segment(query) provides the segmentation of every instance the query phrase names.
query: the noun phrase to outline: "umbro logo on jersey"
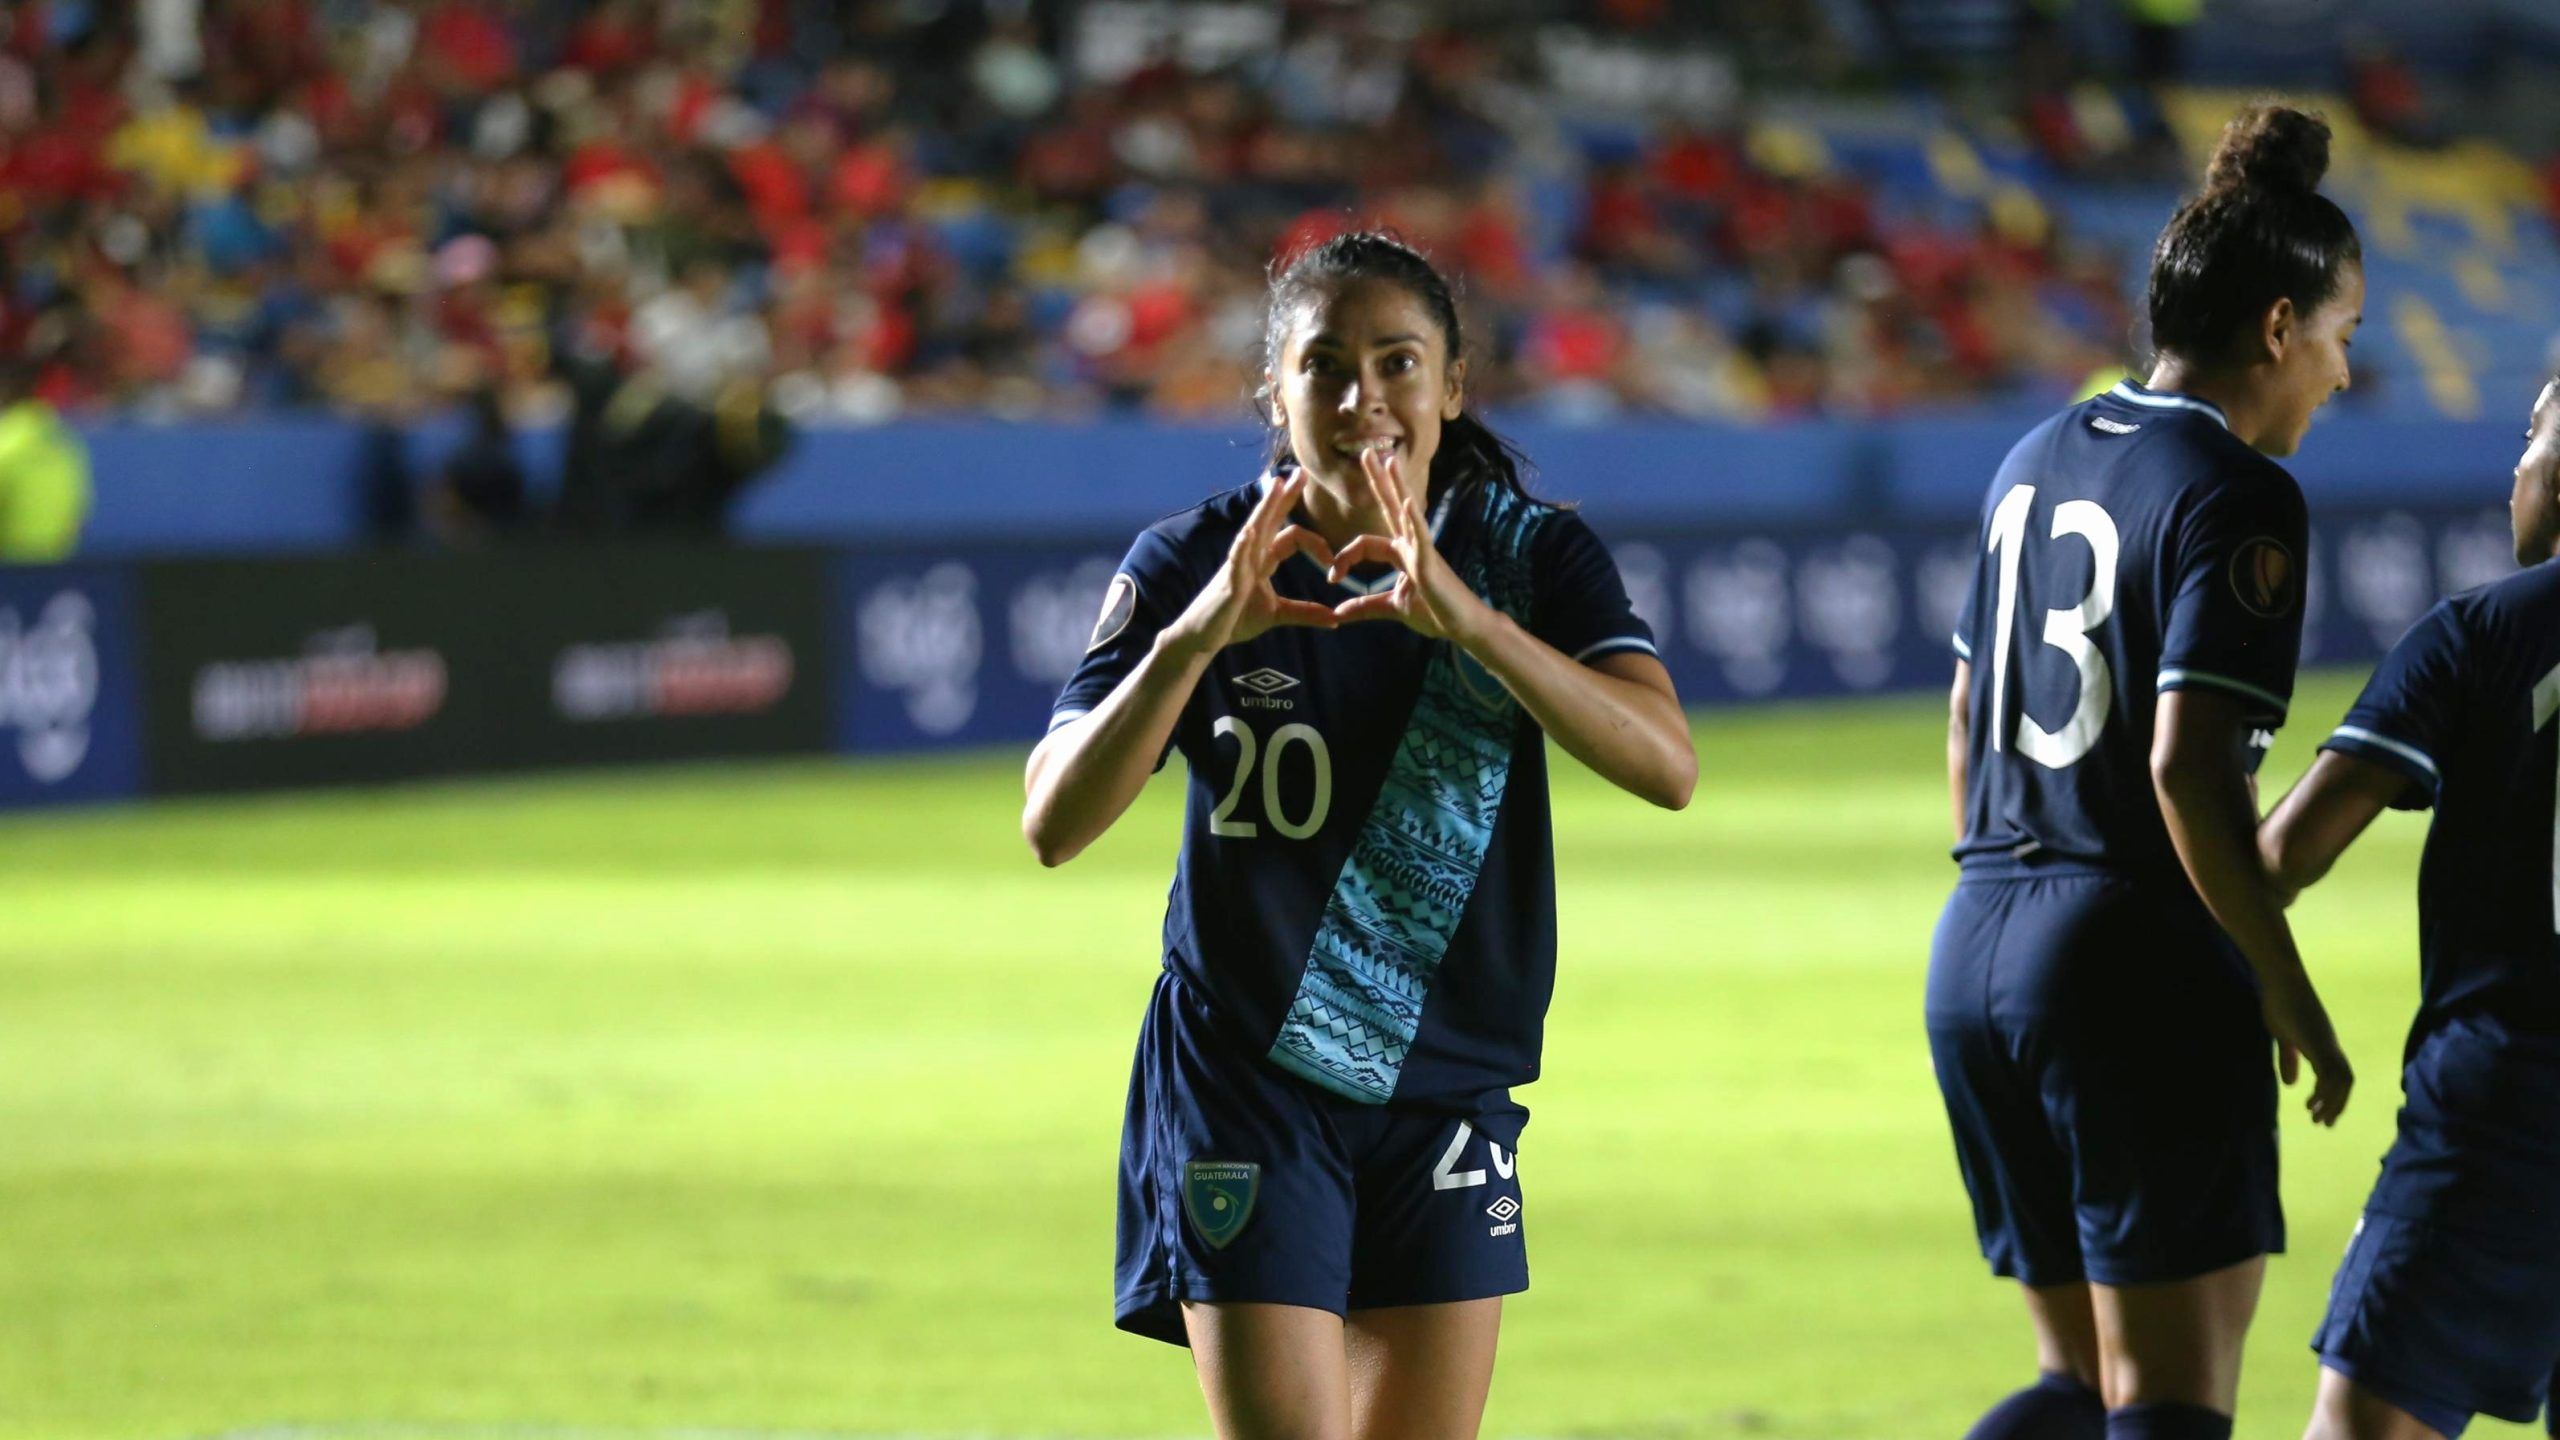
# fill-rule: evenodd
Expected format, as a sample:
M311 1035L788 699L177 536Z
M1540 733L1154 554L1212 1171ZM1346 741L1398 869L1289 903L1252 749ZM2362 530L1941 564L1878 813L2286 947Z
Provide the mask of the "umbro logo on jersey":
M1283 698L1281 693L1299 686L1301 682L1296 678L1266 666L1235 677L1233 682L1248 693L1240 698L1239 703L1247 707L1269 709L1294 709L1294 700Z
M2105 433L2115 435L2126 435L2134 433L2143 427L2138 423L2122 422L2103 416L2091 415L2088 421L2091 427Z

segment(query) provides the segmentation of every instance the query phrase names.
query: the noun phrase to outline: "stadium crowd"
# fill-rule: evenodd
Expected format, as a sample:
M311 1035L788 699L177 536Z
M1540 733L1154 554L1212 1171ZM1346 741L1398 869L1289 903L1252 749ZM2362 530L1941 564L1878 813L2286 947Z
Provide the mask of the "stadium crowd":
M564 413L576 364L609 364L701 401L751 379L796 420L866 422L903 414L1237 416L1258 373L1264 268L1274 255L1354 220L1387 223L1462 275L1480 398L1567 416L1861 414L2002 394L2058 395L2122 351L2132 324L2121 255L2075 244L2032 205L1964 221L1893 214L1855 179L1813 163L1747 119L1578 130L1517 35L1409 23L1393 7L1293 4L1274 46L1208 63L1166 52L1098 72L1047 7L717 0L31 0L0 15L0 343L63 410L182 414L310 406L391 422L490 389L521 419ZM1592 5L1591 26L1659 24L1664 6Z

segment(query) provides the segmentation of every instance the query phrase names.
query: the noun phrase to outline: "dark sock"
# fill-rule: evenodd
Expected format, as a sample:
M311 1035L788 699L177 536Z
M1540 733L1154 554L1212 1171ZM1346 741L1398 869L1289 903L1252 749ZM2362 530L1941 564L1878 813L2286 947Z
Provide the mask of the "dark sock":
M2231 1440L2234 1418L2209 1408L2175 1403L2138 1403L2108 1412L2104 1434L2107 1440Z
M2104 1440L2108 1429L2105 1409L2098 1393L2066 1374L2044 1373L2035 1385L2014 1393L1988 1411L1967 1434L1966 1440Z

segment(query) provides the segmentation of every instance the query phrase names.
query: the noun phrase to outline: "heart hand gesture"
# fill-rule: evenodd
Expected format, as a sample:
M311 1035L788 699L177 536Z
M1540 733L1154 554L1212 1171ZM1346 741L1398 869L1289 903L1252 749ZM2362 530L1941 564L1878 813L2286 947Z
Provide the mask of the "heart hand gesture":
M1388 564L1400 573L1391 590L1343 602L1333 612L1343 623L1392 618L1423 635L1464 645L1482 631L1491 611L1456 574L1437 550L1421 501L1408 486L1401 461L1386 447L1371 447L1361 454L1362 475L1387 522L1386 533L1361 535L1332 556L1328 571L1337 584L1353 566L1367 561Z
M1270 577L1291 554L1305 553L1323 565L1336 565L1335 555L1320 536L1298 525L1285 524L1308 482L1302 471L1275 479L1239 531L1220 570L1165 632L1170 641L1199 656L1211 655L1229 645L1246 642L1281 624L1333 629L1340 623L1335 610L1317 602L1285 598L1277 593Z

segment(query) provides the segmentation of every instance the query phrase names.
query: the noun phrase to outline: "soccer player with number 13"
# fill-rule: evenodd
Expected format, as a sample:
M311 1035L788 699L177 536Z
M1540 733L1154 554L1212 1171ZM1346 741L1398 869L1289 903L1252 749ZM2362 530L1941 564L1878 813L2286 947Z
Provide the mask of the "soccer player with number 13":
M1935 934L1925 1003L1928 1034L1983 1252L1996 1273L2022 1282L2043 1377L1985 1414L1972 1440L2228 1440L2242 1349L2269 1255L2285 1243L2277 1180L2275 1071L2290 1083L2308 1060L2312 1119L2334 1122L2353 1080L2255 850L2255 765L2286 713L2299 651L2307 530L2302 492L2272 457L2293 454L2317 407L2349 383L2347 350L2363 304L2360 245L2349 219L2316 189L2327 167L2329 130L2315 116L2261 104L2230 122L2201 192L2173 216L2154 250L2149 303L2157 361L2145 384L2127 381L2033 429L2008 455L1985 498L1975 579L1957 632L1948 753L1961 876Z

